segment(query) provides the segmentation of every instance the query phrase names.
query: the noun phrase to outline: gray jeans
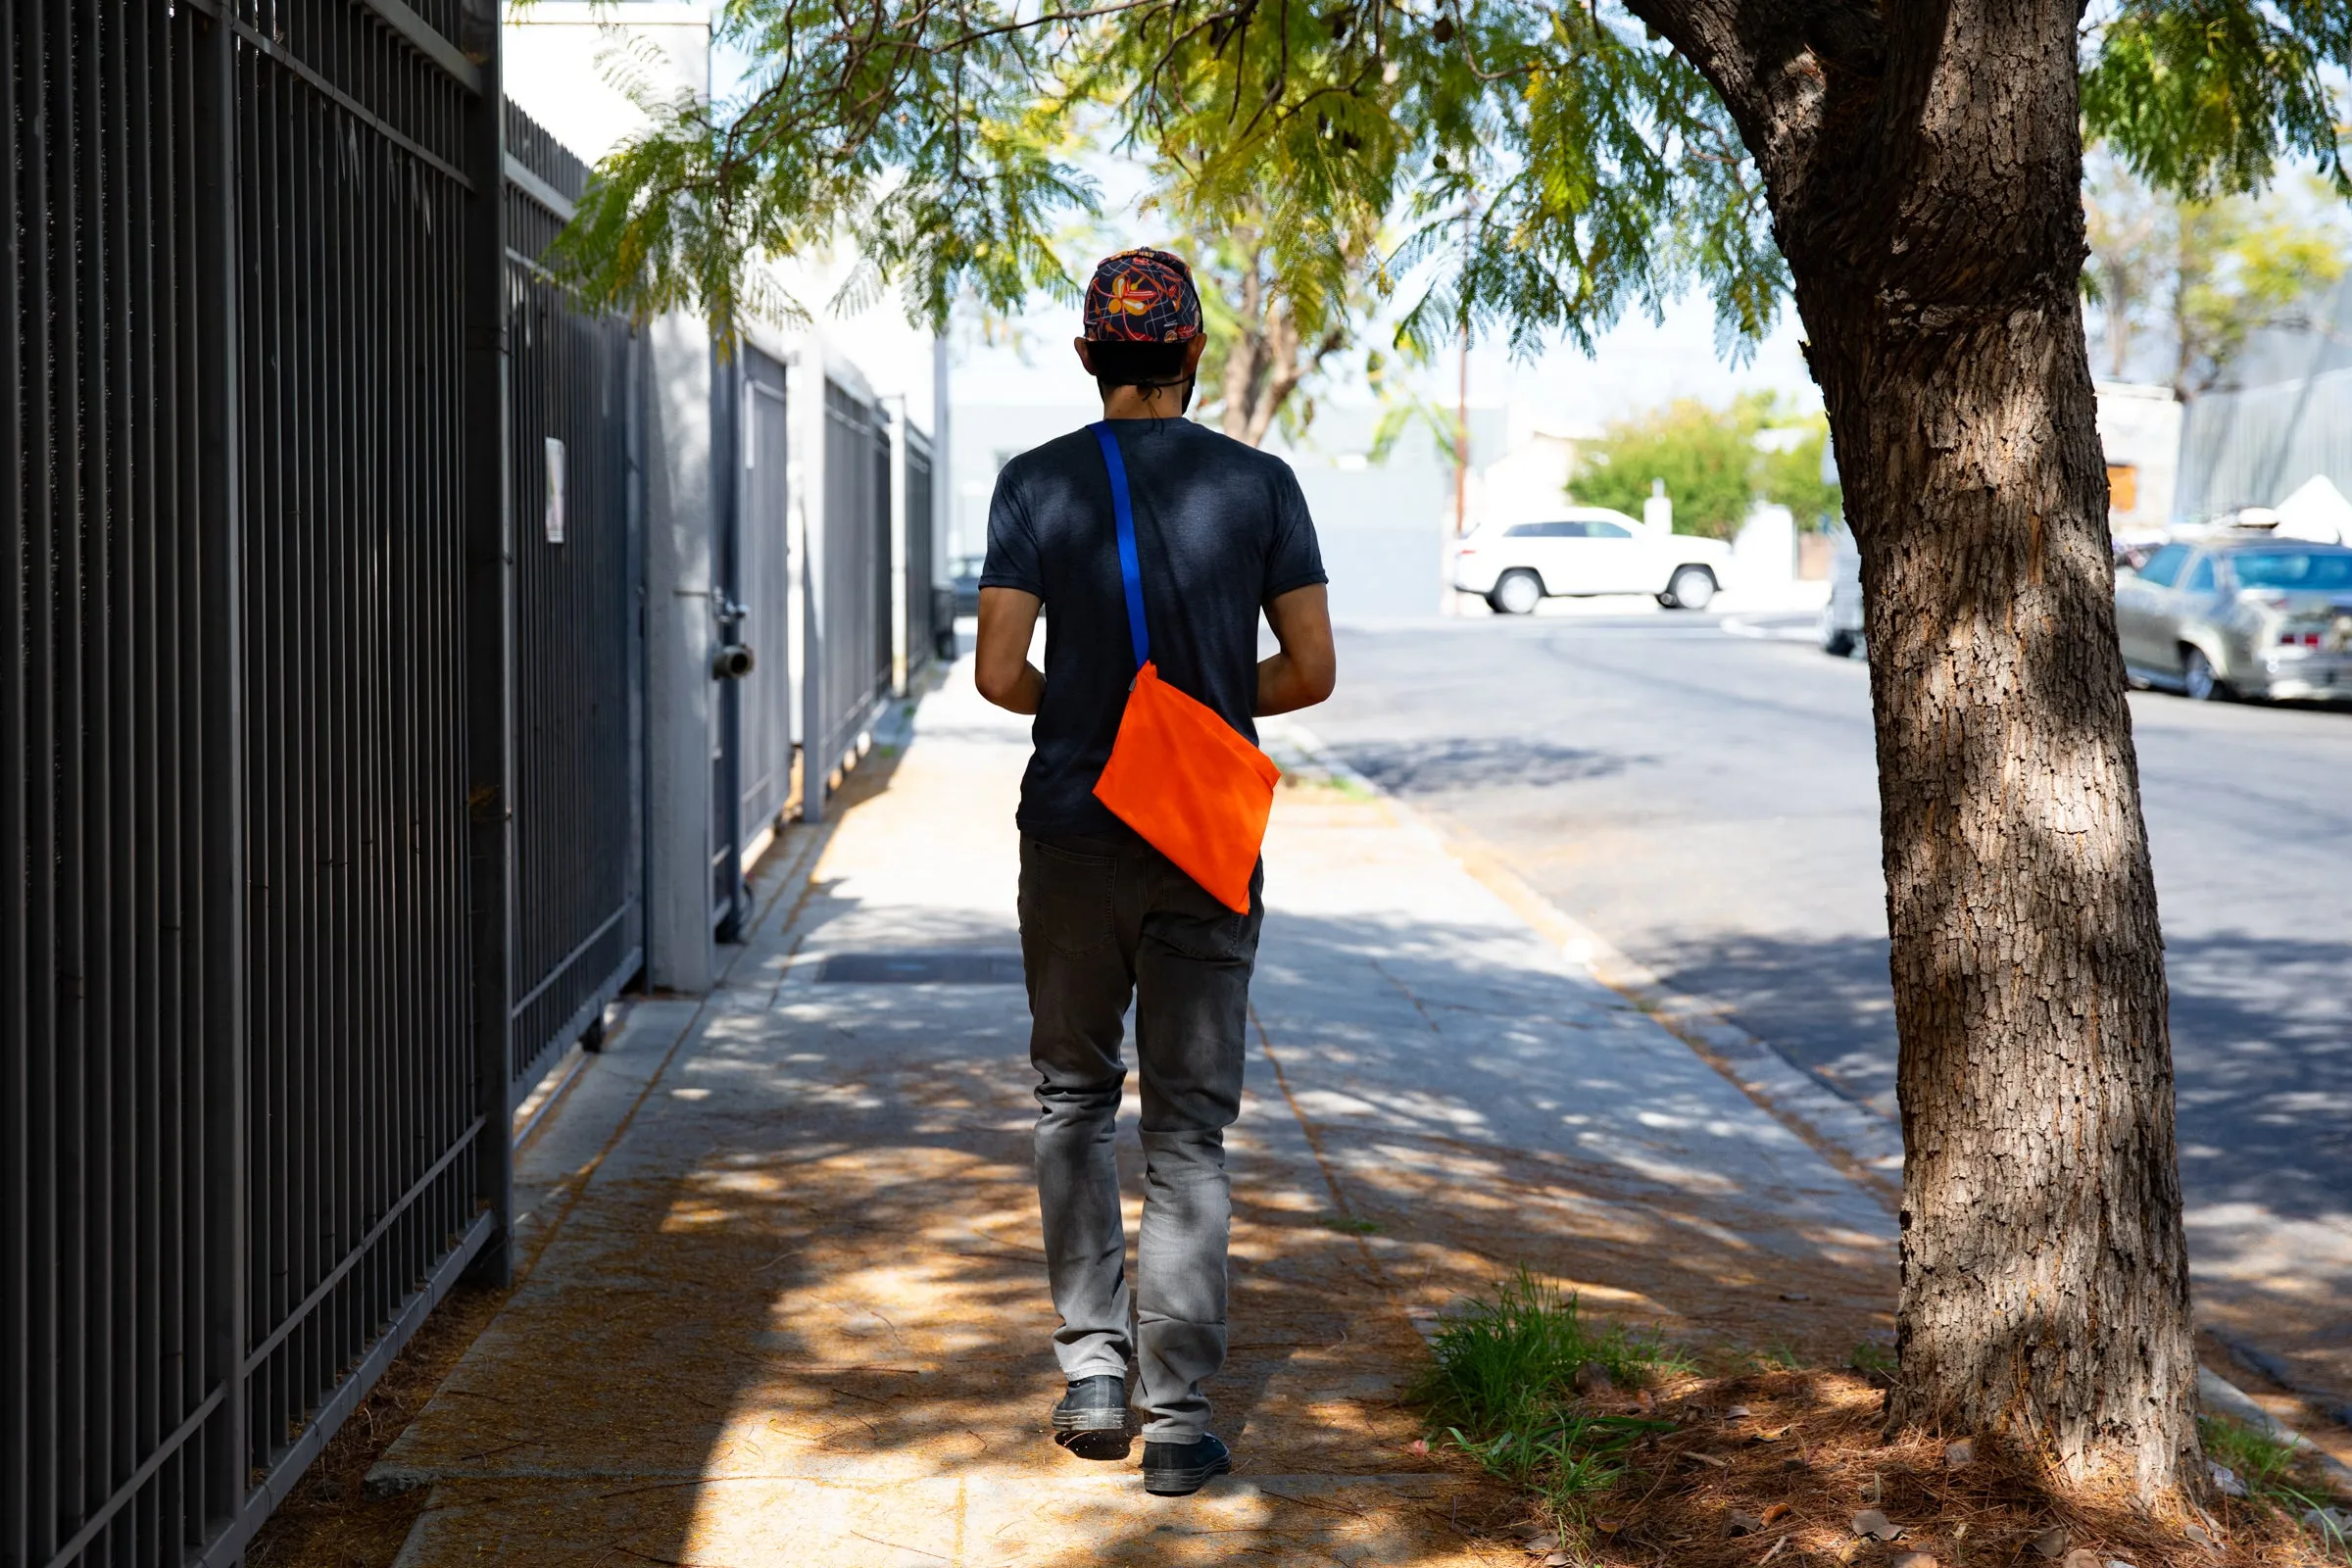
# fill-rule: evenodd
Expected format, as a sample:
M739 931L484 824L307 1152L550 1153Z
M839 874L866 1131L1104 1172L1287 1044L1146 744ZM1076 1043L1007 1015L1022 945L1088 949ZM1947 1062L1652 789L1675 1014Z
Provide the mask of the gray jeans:
M1209 1405L1201 1387L1225 1361L1230 1194L1222 1132L1238 1116L1246 1047L1248 992L1262 921L1262 865L1251 881L1251 912L1240 915L1217 902L1155 851L1088 840L1022 838L1019 897L1022 949L1033 1020L1030 1054L1040 1076L1035 1152L1052 1295L1060 1320L1054 1349L1066 1379L1120 1373L1135 1359L1147 1441L1190 1441L1207 1428ZM1124 1269L1125 1243L1112 1135L1126 1071L1121 1054L1122 1020L1134 997L1147 1188L1132 1303Z

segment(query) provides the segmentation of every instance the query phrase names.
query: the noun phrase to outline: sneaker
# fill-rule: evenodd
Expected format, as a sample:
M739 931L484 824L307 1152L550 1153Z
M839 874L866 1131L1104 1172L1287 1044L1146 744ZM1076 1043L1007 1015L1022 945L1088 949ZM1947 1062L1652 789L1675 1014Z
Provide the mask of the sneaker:
M1127 1423L1126 1380L1120 1375L1102 1374L1072 1381L1053 1413L1052 1424L1056 1433L1123 1431Z
M1204 1434L1192 1443L1146 1442L1142 1463L1146 1492L1157 1495L1186 1495L1195 1493L1213 1476L1231 1471L1231 1455L1225 1445L1212 1435Z

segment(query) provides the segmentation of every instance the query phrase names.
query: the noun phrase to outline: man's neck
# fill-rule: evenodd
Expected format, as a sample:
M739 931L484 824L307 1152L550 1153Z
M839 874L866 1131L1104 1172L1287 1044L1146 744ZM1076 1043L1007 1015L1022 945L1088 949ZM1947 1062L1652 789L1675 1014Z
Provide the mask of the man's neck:
M1184 386L1142 388L1124 384L1112 389L1102 397L1103 419L1108 420L1149 419L1181 418L1186 401Z

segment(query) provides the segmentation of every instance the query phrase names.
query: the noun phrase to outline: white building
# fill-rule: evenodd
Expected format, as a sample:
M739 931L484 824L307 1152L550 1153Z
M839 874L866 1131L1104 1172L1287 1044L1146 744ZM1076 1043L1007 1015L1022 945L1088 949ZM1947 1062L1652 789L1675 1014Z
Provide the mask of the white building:
M2126 539L2160 534L2173 516L2183 425L2183 410L2170 387L2103 381L2097 385L2099 434L2105 454L2110 492L2110 527L2115 536Z

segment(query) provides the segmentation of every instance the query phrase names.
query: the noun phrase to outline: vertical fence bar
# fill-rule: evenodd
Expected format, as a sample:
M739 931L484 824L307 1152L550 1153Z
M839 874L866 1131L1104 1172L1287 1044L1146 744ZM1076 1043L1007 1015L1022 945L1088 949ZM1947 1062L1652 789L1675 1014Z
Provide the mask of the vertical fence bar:
M476 1103L486 1121L475 1143L475 1194L499 1228L474 1264L476 1277L495 1286L508 1283L512 1262L513 1160L508 1129L511 1059L512 958L515 922L513 904L514 525L511 509L504 119L495 13L481 32L481 91L466 103L466 169L474 183L464 231L466 466L463 495L466 555L465 621L471 1000Z
M31 908L27 805L34 786L25 723L29 644L23 594L29 569L25 457L26 415L22 330L0 331L0 380L12 412L0 428L0 1561L26 1562L31 1554L29 1449L33 1441L31 1320L31 1125L33 1118L27 951ZM0 160L0 318L16 324L24 319L24 210L17 156ZM0 122L14 127L25 118L17 7L0 5Z
M21 221L26 277L17 318L24 345L20 387L24 481L23 517L26 540L22 594L29 658L22 720L28 776L24 827L28 882L24 932L27 1042L49 1042L30 1055L26 1135L31 1166L27 1198L28 1444L24 1516L29 1561L44 1560L57 1546L67 1507L61 1484L58 1418L65 1378L58 1314L58 1267L64 1228L59 1119L61 1105L59 972L59 829L54 767L47 762L57 744L58 621L53 572L60 532L70 526L58 491L56 463L60 426L52 377L56 256L50 230L56 184L49 151L59 121L50 74L53 22L47 7L19 8L24 97Z
M193 266L196 355L180 364L179 393L196 407L196 563L201 708L196 740L202 752L197 818L202 846L196 969L203 985L202 1051L197 1069L204 1111L202 1234L190 1252L201 1275L207 1311L201 1385L222 1395L205 1434L201 1533L207 1540L228 1525L245 1497L249 1435L243 1358L251 1335L247 1291L246 931L244 585L241 350L245 339L239 312L238 93L234 39L225 21L199 17L192 38Z

